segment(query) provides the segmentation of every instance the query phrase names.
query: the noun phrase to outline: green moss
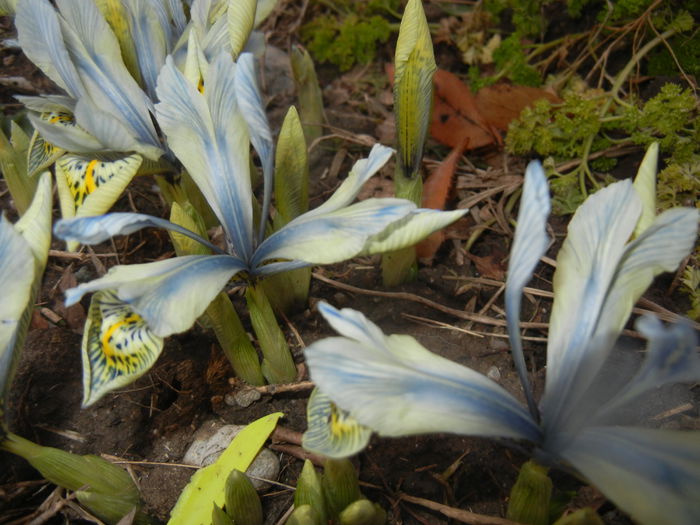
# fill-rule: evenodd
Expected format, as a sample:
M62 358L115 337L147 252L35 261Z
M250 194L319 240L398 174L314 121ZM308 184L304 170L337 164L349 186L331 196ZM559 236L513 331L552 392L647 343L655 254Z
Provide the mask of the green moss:
M301 37L307 47L316 60L320 62L329 62L339 67L340 71L345 71L357 64L366 64L374 59L378 45L387 41L394 30L388 19L380 14L393 14L398 6L398 0L373 0L362 2L351 2L346 0L334 4L335 13L317 16L301 28Z
M483 8L495 16L509 15L510 20L515 28L515 32L522 36L537 36L543 34L546 28L546 21L543 15L543 8L554 0L486 0Z
M673 76L677 75L679 66L686 74L694 76L700 76L700 32L696 32L691 35L683 34L677 35L669 40L669 44L673 52L673 57L667 47L662 47L650 56L647 66L647 73L652 76Z

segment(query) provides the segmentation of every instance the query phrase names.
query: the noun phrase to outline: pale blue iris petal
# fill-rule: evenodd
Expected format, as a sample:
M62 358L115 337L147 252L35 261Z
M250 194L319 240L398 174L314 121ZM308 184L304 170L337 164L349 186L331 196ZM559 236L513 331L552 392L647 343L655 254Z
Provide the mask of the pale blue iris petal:
M0 397L6 392L7 382L12 371L15 352L14 348L20 320L29 301L36 266L32 263L34 257L28 244L22 236L4 216L0 214L0 289L3 295L0 304ZM0 410L3 402L0 398Z
M65 240L81 242L83 244L97 244L117 235L127 235L148 227L157 227L180 233L194 240L218 253L223 253L221 249L195 233L169 221L144 214L115 212L103 215L59 220L54 227L54 235Z
M187 21L184 10L184 5L182 0L167 0L167 6L169 14L174 23L175 29L175 34L182 34L185 30L187 23Z
M651 284L654 277L663 272L675 271L684 258L690 253L695 243L699 214L699 210L690 208L675 208L666 211L653 219L640 236L628 245L620 261L616 274L601 311L596 333L600 335L608 333L619 333L628 319L634 304Z
M511 350L518 374L526 395L529 409L533 417L537 417L537 407L532 395L532 390L529 383L519 330L520 304L523 289L532 276L535 267L546 251L549 240L546 231L546 224L550 209L549 190L544 172L540 163L533 160L528 166L526 171L520 210L509 262L505 293L506 316Z
M281 261L265 264L262 266L251 269L251 275L261 277L272 275L301 268L310 267L313 264L303 261Z
M252 266L256 267L271 259L294 259L316 264L328 264L343 261L355 256L363 251L369 238L383 230L394 222L399 220L415 209L415 205L404 199L369 199L342 209L321 215L315 214L310 217L306 214L301 215L263 241L255 253Z
M14 97L29 109L40 113L47 112L60 112L73 113L76 104L76 100L67 96L59 95L25 96L17 95Z
M97 153L114 152L137 152L153 160L159 158L162 153L161 148L150 144L141 142L135 134L134 130L125 125L122 121L97 107L88 97L78 100L74 114L77 124L88 132L100 142L101 146Z
M554 295L547 348L547 370L545 394L542 400L543 422L546 428L558 425L557 421L586 389L595 375L595 371L582 372L580 365L586 358L586 351L607 352L612 345L616 334L605 334L607 338L594 347L590 343L598 325L601 311L625 250L625 246L635 228L641 209L641 202L628 179L608 186L590 197L580 206L569 225L569 232L557 257L557 268L553 278Z
M450 224L465 215L468 211L467 209L447 211L440 211L432 209L416 209L400 220L393 223L383 231L369 238L361 255L368 254L368 255L382 253L397 250L414 245L432 233Z
M304 350L312 379L334 402L362 424L386 436L398 436L431 432L446 432L473 435L518 438L537 441L540 436L538 427L518 401L497 384L479 373L431 353L409 336L381 337L381 332L358 312L350 314L348 309L330 314L334 324L342 330L347 329L349 337L328 338L314 343ZM338 316L349 318L339 322ZM368 330L366 334L361 334L364 327ZM328 307L323 310L324 314L330 311Z
M93 2L69 0L59 0L58 5L64 20L60 20L66 47L87 91L94 104L118 118L127 126L133 129L140 141L155 146L160 146L160 142L150 117L153 107L152 103L130 74L123 62L118 42L111 29L98 9Z
M224 203L223 212L231 214L236 225L236 232L228 232L239 239L232 242L240 244L240 250L245 250L244 258L249 257L252 251L253 242L252 193L250 179L250 151L251 131L246 122L238 102L237 85L238 67L232 60L228 53L220 53L209 67L204 78L205 94L211 115L215 135L210 139L215 141L216 147L215 154L220 158L217 162L223 169L212 173L214 187Z
M569 447L556 453L572 465L595 486L637 522L647 525L666 523L677 525L695 525L700 522L700 432L614 427L587 428L571 442Z
M327 213L340 209L350 204L356 197L365 182L384 166L394 152L394 150L380 144L375 144L370 151L368 158L359 160L354 164L348 176L337 190L322 204L318 207L306 213L305 216L310 217Z
M235 81L235 89L239 107L244 118L249 128L251 141L261 160L264 181L263 188L263 201L261 217L268 217L273 182L273 173L274 163L272 135L266 115L262 98L257 85L255 70L255 59L251 53L243 53L238 57ZM266 221L261 221L259 235L260 241L264 236Z
M361 312L348 308L344 308L340 310L323 301L318 304L319 311L334 330L345 337L353 340L365 346L381 348L385 343L385 336L379 327L370 321Z
M208 25L209 12L212 6L212 0L194 0L190 8L190 18L192 25L199 31L205 31Z
M166 135L170 147L181 161L209 202L224 228L235 254L246 260L251 256L253 235L252 198L249 169L249 141L247 127L237 107L234 85L235 65L229 56L222 54L210 66L205 79L205 96L200 93L191 85L168 57L159 79L157 92L161 101L156 108L158 121Z
M203 52L207 59L211 61L215 57L223 52L230 53L231 49L228 28L228 23L227 16L221 16L207 29L201 40Z
M596 411L596 417L601 420L606 417L609 421L619 411L637 400L639 396L668 384L685 382L690 383L700 382L700 357L697 353L697 339L695 331L687 321L681 321L666 328L657 318L649 315L637 319L636 328L648 339L649 343L643 364L634 377L610 400Z
M72 126L67 126L62 123L55 124L43 119L38 115L29 113L28 117L33 126L38 132L44 140L67 151L78 153L94 153L102 151L104 147L102 143L84 129L76 125Z
M53 7L46 0L20 1L17 7L15 23L17 28L20 44L25 55L73 98L78 98L86 93L76 69L71 60L65 46L57 14Z
M651 283L654 277L663 271L673 271L692 249L697 229L698 210L677 208L667 211L657 217L636 240L628 244L617 264L617 269L608 287L608 291L598 317L597 324L587 346L578 350L576 357L576 379L567 385L570 390L569 406L574 406L584 389L590 385L611 351L612 344L627 320L635 303ZM571 420L571 414L562 413L560 417L561 426L569 426L564 420ZM551 395L546 391L545 400Z
M127 13L130 32L134 42L134 47L136 51L139 69L148 94L151 99L155 100L156 96L155 90L158 75L165 61L165 56L170 52L170 42L171 34L166 7L162 2L150 0L129 0L124 3Z
M191 176L203 194L222 224L226 224L211 178L208 156L211 148L208 138L214 134L205 99L186 79L175 66L172 59L168 57L159 77L157 91L160 102L156 106L157 121L167 136L169 147L178 155Z
M244 269L245 265L237 258L225 255L178 256L167 260L143 264L115 266L103 277L71 289L66 292L66 305L74 304L86 293L107 289L115 289L120 300L130 305L136 313L143 317L154 334L163 337L189 329L231 278L238 272Z

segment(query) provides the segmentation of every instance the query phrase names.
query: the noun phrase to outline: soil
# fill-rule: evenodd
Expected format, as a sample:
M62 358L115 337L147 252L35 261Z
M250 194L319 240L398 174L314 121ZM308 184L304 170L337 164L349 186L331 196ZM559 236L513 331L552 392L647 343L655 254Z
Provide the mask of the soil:
M9 425L14 432L40 443L78 453L100 454L125 465L137 481L149 514L164 521L193 471L179 464L196 428L209 419L243 425L274 411L284 412L283 427L301 433L306 427L305 408L309 390L266 394L245 409L231 401L235 393L247 387L236 380L212 333L199 327L167 339L162 356L146 375L128 387L108 395L89 409L81 409L82 387L80 353L82 325L88 302L65 309L62 292L73 284L97 277L112 265L150 261L173 253L166 234L151 229L73 255L64 253L65 245L56 239L10 398ZM365 495L388 510L391 524L456 524L438 512L401 499L404 494L489 516L505 516L508 493L528 452L497 441L450 435L434 435L391 439L373 438L370 446L355 459ZM313 278L308 308L289 317L283 328L303 374L302 346L333 333L312 307L322 298L337 307L351 307L361 311L387 333L411 334L432 351L490 376L516 396L523 397L502 328L476 324L414 301L371 293L383 290L377 257L314 270L327 279L364 290L361 294ZM367 153L368 138L391 134L390 88L379 63L341 75L334 69L319 67L329 119L338 138L323 143L312 154L312 208L338 185L354 160ZM503 319L501 299L493 280L502 282L511 238L506 224L485 231L467 254L463 243L476 229L472 215L451 228L449 238L430 265L421 265L415 281L389 291L410 293L454 309ZM54 489L20 458L0 452L0 523L26 523L47 500L55 501ZM271 57L265 81L273 129L278 129L285 110L295 100L288 73ZM522 174L523 162L491 149L472 158L484 170L465 163L458 176L480 177L485 184L497 177ZM167 209L150 177L138 177L114 208L138 211L167 217ZM557 495L576 494L576 501L595 506L609 524L629 522L593 489L564 474L553 473ZM3 76L23 77L36 92L46 92L52 86L18 50L2 50ZM263 496L267 524L276 523L292 504L293 491L279 485ZM279 483L294 486L302 465L297 448L276 445L282 465ZM544 344L526 343L526 353L537 393L543 388ZM40 523L87 523L92 522L74 506L64 505ZM547 303L532 295L524 303L525 319L546 322ZM391 193L390 165L367 190L367 194ZM11 96L18 93L17 85L2 84L0 94L6 113L18 110ZM650 292L657 302L677 312L674 299L666 294L667 279ZM544 266L531 286L548 289L551 270ZM483 214L499 205L500 194L474 208ZM445 148L430 142L427 158L444 158ZM564 232L564 222L555 218L551 224L559 242ZM232 297L242 319L246 319L241 297ZM0 22L5 37L13 31L7 17ZM3 209L11 210L7 192L3 191ZM694 408L673 420L697 413L697 395ZM285 44L281 35L272 35L272 43ZM529 330L526 335L542 338L545 333ZM463 190L453 202L468 196Z

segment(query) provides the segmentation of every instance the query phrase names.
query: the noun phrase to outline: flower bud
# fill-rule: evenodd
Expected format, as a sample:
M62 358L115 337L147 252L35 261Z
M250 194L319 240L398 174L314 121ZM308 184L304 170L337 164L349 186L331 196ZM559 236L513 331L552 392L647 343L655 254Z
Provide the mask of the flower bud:
M533 461L529 461L522 465L518 478L511 491L506 517L511 520L528 525L549 525L549 512L552 487L552 483L547 474L548 469L539 465Z
M229 476L226 482L225 493L225 508L228 515L236 525L262 525L263 521L262 505L259 497L249 478L239 470L234 469Z

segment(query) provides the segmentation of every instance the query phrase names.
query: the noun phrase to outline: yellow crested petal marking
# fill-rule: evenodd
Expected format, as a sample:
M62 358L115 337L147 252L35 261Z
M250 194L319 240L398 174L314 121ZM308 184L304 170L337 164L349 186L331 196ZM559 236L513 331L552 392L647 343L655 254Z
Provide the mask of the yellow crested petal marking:
M354 431L357 424L354 420L348 418L343 414L339 413L335 404L332 408L329 425L333 436L340 437L344 434L350 433Z
M73 198L76 208L81 206L87 197L98 188L108 182L116 176L130 170L134 170L134 155L111 161L97 159L76 155L66 155L57 161L60 171L65 176L67 185Z
M346 412L335 405L328 396L315 388L309 399L307 407L307 431L303 434L302 444L305 449L333 458L340 458L350 456L359 452L366 446L371 435L371 429L360 424Z
M108 327L108 328L101 337L103 351L108 356L116 356L117 351L111 342L115 333L119 330L128 325L142 321L142 318L136 314L128 315L124 320L115 323Z
M93 296L89 310L82 344L83 378L84 393L83 404L87 407L108 392L131 383L150 369L162 351L164 339L153 334L143 318L133 311L129 305L119 300L113 290L98 291Z
M93 160L88 163L86 170L85 179L86 194L88 194L92 192L96 189L96 185L94 177L94 173L95 167L99 161Z
M42 115L42 118L53 124L61 123L64 124L73 125L75 124L74 117L70 113L64 112L50 112Z

